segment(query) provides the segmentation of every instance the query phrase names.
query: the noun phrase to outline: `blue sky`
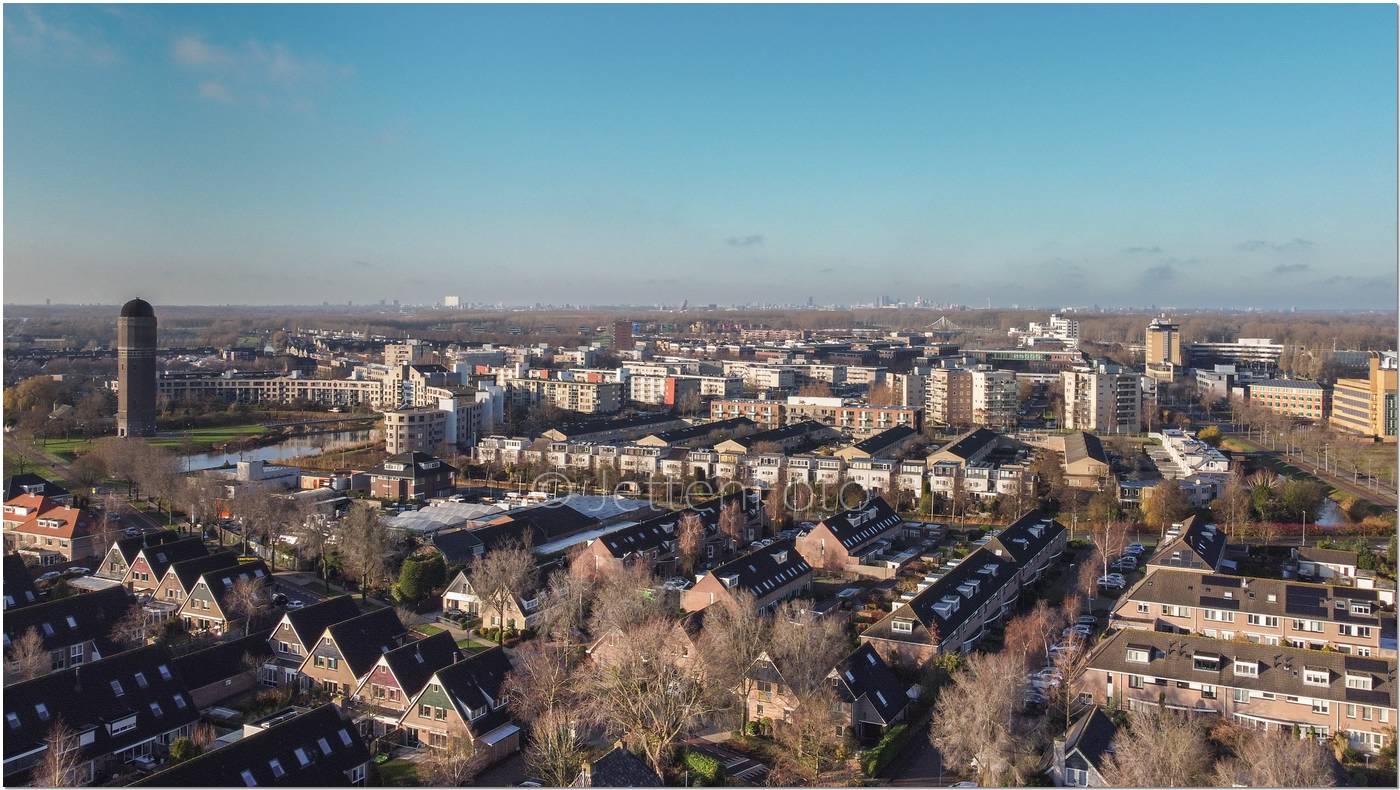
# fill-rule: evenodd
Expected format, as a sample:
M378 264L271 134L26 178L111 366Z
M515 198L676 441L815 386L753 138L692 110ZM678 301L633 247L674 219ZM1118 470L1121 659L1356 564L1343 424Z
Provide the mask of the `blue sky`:
M296 303L435 300L445 293L480 302L867 302L882 294L975 304L1394 307L1396 295L1396 10L1392 6L724 7L6 6L4 10L4 301L118 302L137 292L157 303Z

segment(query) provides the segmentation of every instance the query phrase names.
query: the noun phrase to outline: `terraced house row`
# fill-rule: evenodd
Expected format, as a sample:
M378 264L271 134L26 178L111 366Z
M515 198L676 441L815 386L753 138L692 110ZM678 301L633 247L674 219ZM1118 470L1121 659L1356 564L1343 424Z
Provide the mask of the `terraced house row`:
M1009 616L1023 588L1036 582L1065 551L1068 533L1061 524L1035 510L1006 527L943 576L930 575L912 599L893 603L893 611L861 633L861 641L872 646L886 661L922 666L941 653L968 653L985 634L989 626Z

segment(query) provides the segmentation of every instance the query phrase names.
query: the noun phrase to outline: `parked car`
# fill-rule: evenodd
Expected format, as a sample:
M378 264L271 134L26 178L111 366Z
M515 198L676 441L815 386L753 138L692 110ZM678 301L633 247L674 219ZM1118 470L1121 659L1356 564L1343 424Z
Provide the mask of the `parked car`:
M286 595L282 593L275 593L272 598L273 605L278 606L284 606L288 603L288 599Z
M141 530L135 527L127 527L124 531L124 536L130 538L135 537L139 537L141 533Z
M1146 549L1144 545L1139 543L1134 543L1128 545L1125 549L1126 554L1134 556L1138 556L1145 553Z
M1086 639L1093 635L1091 626L1080 624L1075 625L1065 628L1062 634L1063 638L1072 636L1084 639Z
M1110 567L1119 571L1132 571L1137 569L1137 559L1131 556L1124 556L1111 563Z
M295 599L287 601L286 608L290 610L298 610L304 608L306 604L300 600Z
M71 576L75 577L88 575L92 572L90 568L83 566L73 566L64 570L63 573L66 576Z
M1092 627L1098 624L1096 616L1088 614L1078 616L1076 624L1089 626Z
M35 581L43 583L51 583L60 578L62 574L57 571L48 571L36 577Z
M1126 583L1121 574L1109 574L1098 578L1097 583L1098 587L1105 589L1117 590L1121 590L1126 587Z
M687 590L694 584L691 580L681 577L672 577L664 583L665 588L670 590L681 591Z

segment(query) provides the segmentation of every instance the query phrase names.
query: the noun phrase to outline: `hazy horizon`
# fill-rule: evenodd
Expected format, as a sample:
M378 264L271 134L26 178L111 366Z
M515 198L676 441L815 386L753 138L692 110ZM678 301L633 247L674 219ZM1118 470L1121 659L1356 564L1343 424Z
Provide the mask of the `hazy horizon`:
M1396 308L1395 6L562 7L5 6L5 305L119 303L139 294L156 305L379 307L378 301L430 304L454 294L467 303L596 307L667 304L862 304L882 296L1003 309L1059 307L1308 310Z

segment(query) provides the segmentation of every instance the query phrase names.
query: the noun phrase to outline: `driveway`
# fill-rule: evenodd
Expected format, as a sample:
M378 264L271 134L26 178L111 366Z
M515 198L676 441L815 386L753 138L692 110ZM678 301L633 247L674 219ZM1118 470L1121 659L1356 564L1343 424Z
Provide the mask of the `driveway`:
M900 754L885 770L884 776L892 786L946 786L954 781L954 777L944 778L941 756L929 741L929 731L931 720L926 720L911 737Z
M724 766L726 774L731 778L747 785L763 785L769 772L769 766L722 744L700 739L693 739L687 742L687 747L712 757Z

